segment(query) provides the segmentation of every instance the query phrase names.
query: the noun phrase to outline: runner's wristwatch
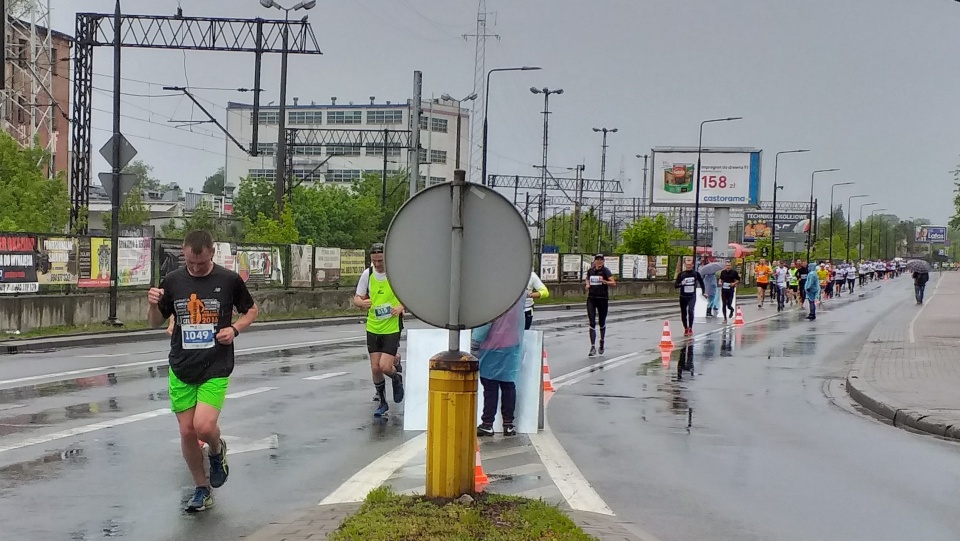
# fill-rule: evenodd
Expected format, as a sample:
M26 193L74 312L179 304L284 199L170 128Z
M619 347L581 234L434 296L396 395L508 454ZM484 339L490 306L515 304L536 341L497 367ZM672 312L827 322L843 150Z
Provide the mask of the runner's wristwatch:
M234 325L231 325L230 328L233 329L234 333L235 333L235 337L239 336L240 333Z

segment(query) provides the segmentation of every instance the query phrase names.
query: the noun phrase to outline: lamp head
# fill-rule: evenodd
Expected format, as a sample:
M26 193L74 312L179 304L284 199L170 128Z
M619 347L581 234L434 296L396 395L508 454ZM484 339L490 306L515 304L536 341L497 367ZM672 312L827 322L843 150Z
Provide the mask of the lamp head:
M524 66L519 69L522 71L542 70L541 69L543 68L536 66Z
M441 95L441 99L445 101L456 101L448 94L445 93Z
M274 1L275 0L260 0L260 4L264 7L270 9L268 8L278 7Z
M531 87L530 90L533 94L540 94L541 92L541 90L535 87Z
M475 93L472 93L468 96L463 99L462 101L470 101L475 100L478 96L478 94L474 92Z
M564 92L564 90L562 89L558 89L555 93L558 95L563 94Z

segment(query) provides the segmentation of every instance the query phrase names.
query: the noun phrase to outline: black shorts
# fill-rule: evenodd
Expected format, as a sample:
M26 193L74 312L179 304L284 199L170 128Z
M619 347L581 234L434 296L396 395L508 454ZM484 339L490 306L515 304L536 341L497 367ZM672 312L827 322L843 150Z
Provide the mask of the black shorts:
M760 289L764 291L766 291L767 287L768 287L769 283L758 283L757 286Z
M392 356L396 356L399 349L401 336L400 332L382 335L372 333L367 331L367 343L368 353L380 353Z
M788 285L788 290L795 292L797 292L799 289L799 285Z

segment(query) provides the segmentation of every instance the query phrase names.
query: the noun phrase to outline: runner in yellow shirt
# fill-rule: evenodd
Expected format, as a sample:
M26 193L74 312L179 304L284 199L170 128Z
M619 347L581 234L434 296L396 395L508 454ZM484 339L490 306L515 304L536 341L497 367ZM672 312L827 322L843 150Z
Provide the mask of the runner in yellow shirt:
M762 308L766 294L770 281L771 267L768 266L766 259L761 259L755 268L755 272L757 284L757 294L758 308Z

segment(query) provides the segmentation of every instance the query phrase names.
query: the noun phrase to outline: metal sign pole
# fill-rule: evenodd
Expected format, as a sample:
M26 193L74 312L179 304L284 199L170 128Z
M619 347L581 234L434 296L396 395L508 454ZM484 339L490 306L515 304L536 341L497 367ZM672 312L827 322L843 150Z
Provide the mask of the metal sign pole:
M474 481L476 434L474 423L476 419L479 361L471 353L460 351L461 317L461 284L462 248L464 232L463 215L463 204L466 174L464 170L456 170L451 187L452 208L451 217L451 270L449 278L450 297L447 329L449 333L448 351L439 353L430 359L426 470L426 496L436 498L455 498L475 490Z

